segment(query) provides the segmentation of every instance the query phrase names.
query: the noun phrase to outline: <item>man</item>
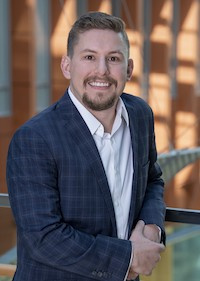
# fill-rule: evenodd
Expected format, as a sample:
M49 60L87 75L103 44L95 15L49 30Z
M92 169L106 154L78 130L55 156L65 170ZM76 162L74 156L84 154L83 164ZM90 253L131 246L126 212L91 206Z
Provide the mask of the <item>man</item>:
M93 12L83 16L73 25L68 38L68 54L62 58L61 68L65 77L70 80L70 87L59 101L27 122L15 133L9 148L7 168L7 178L11 206L16 220L18 236L18 264L14 281L77 281L102 280L119 281L135 279L139 280L139 274L149 275L159 260L160 254L165 248L161 241L161 233L164 234L164 220L165 206L163 202L163 183L160 169L156 161L157 157L154 136L153 114L150 108L142 99L122 93L126 83L131 77L134 63L129 57L129 44L123 22L118 18L103 13Z

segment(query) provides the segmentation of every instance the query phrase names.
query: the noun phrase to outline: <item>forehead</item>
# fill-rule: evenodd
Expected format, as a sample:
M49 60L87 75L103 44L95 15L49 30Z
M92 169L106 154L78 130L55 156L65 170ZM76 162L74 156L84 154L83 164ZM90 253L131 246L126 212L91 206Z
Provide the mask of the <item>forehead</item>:
M118 33L111 30L104 30L92 29L79 34L77 43L74 47L74 51L81 51L85 49L90 49L96 51L101 51L110 52L117 51L126 52L127 48L126 43L121 33Z

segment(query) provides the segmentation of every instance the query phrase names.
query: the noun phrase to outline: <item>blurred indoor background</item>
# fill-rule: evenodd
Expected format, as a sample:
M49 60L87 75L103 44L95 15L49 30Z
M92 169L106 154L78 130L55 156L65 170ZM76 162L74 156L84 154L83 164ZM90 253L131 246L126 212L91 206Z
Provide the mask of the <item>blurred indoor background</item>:
M167 154L173 151L180 150L188 151L200 147L200 0L0 0L0 193L7 193L5 176L6 172L6 161L8 145L15 130L28 119L54 102L62 96L69 82L63 77L60 68L61 57L66 53L66 45L68 33L76 18L87 11L100 11L119 16L125 21L131 46L130 56L133 58L135 67L132 80L128 82L125 91L131 94L139 96L146 100L153 109L155 116L156 143L159 155ZM200 228L194 230L192 225L184 225L167 223L167 230L170 238L162 262L152 276L141 280L162 281L198 281L200 274ZM199 162L198 158L166 181L165 198L167 206L178 208L200 209L200 185ZM16 230L10 208L0 208L0 263L9 262L15 262L16 254Z

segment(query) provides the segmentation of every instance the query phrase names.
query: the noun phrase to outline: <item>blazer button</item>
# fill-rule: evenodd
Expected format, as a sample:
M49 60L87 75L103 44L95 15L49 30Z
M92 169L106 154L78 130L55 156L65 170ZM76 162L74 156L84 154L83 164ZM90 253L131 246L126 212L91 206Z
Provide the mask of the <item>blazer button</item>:
M95 276L97 275L97 271L93 270L95 271L92 271L92 275Z
M103 276L104 278L108 278L108 273L104 272L103 271Z
M103 275L103 274L100 270L97 274L97 276L101 278Z

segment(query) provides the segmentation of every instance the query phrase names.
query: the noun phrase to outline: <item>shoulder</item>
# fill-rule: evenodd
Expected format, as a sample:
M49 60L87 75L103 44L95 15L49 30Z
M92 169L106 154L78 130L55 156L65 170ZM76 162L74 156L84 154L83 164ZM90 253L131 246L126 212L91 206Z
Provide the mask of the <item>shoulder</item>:
M124 92L121 96L122 99L128 111L129 110L133 110L135 112L144 114L148 114L152 115L152 110L151 108L146 101L141 98L140 97L125 93Z
M56 109L56 104L54 104L37 114L32 117L23 124L17 129L17 132L26 131L27 129L31 129L37 131L41 131L45 130L46 126L46 125L51 123L54 117L53 118L55 107Z
M63 95L59 100L48 107L42 111L38 113L32 117L19 127L16 132L17 134L22 133L27 131L28 132L32 131L39 134L43 135L46 133L44 132L54 131L55 127L60 126L58 125L62 123L62 118L60 118L60 108L64 107L65 109L65 104L66 95Z

